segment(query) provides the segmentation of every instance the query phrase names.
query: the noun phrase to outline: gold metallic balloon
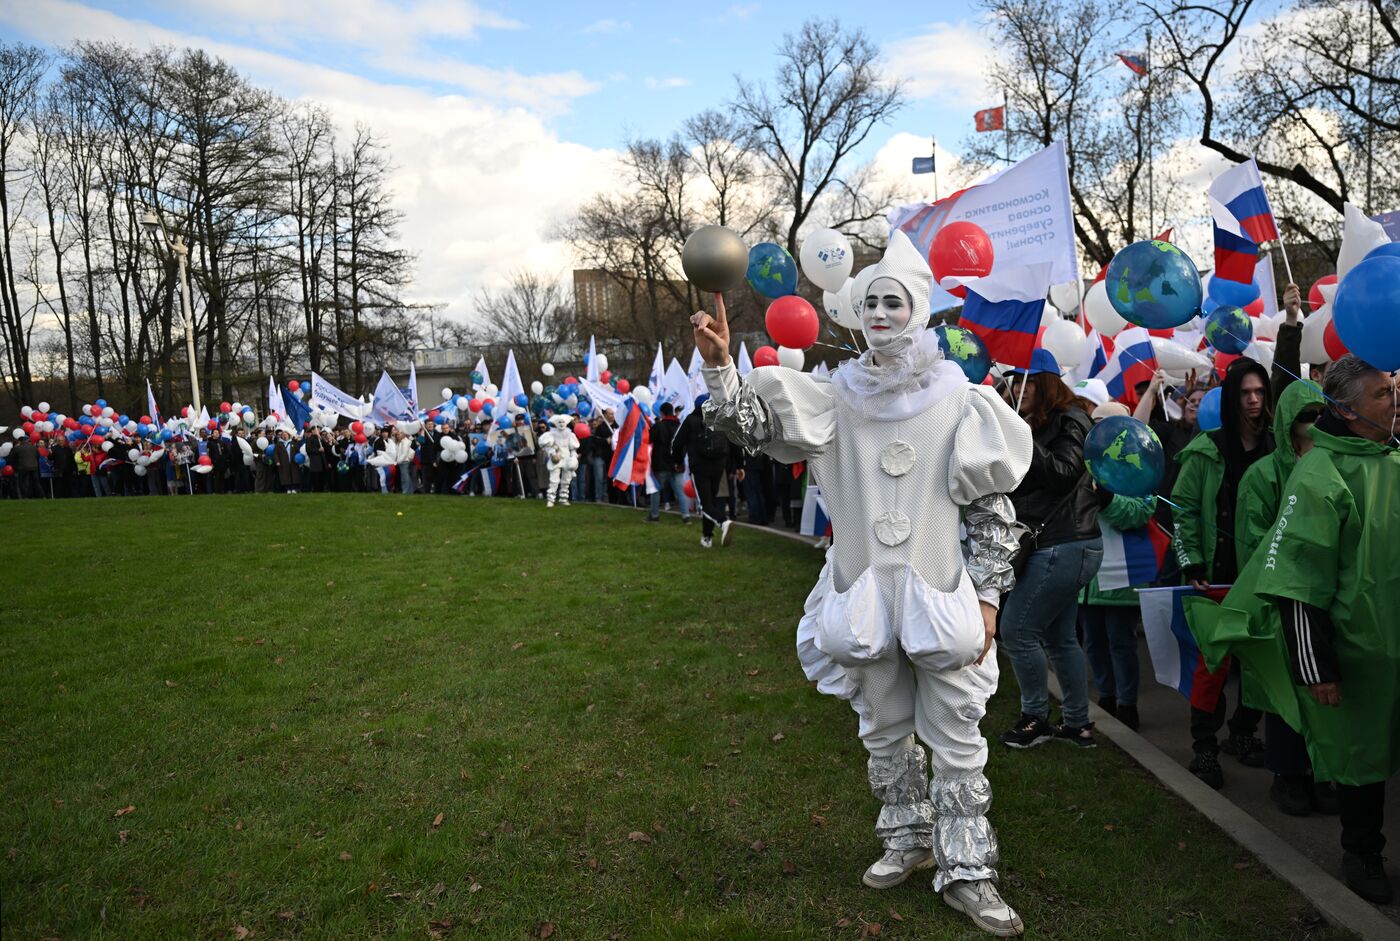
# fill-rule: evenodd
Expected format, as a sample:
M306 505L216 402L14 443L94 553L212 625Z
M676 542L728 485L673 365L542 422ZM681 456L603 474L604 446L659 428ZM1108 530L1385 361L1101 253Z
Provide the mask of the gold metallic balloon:
M718 293L737 287L747 274L748 252L739 236L725 226L708 225L696 230L687 240L682 251L682 266L687 279L703 292Z

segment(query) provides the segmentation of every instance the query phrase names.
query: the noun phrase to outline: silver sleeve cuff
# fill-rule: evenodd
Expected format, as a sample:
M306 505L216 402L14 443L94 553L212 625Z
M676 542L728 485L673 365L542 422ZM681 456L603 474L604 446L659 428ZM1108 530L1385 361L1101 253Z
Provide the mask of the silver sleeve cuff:
M967 533L966 552L966 566L980 600L999 607L1000 596L1012 590L1016 581L1011 561L1020 546L1015 526L1015 509L1007 494L991 494L975 500L965 508L964 524Z
M701 407L706 427L724 434L734 443L750 451L756 451L775 438L772 420L762 402L750 386L739 379L733 364L714 370L708 369L701 370L711 394Z

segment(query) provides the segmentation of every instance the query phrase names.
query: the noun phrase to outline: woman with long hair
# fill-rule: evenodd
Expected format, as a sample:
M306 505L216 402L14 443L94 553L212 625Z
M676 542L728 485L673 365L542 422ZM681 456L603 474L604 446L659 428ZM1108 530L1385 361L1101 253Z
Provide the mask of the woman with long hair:
M1000 739L1012 748L1028 748L1058 737L1084 748L1095 744L1089 719L1085 657L1079 645L1076 628L1079 591L1095 576L1102 559L1102 542L1097 523L1097 502L1084 471L1083 445L1092 423L1060 376L1058 364L1047 350L1037 349L1028 370L1017 370L1008 390L1034 435L1030 469L1011 497L1018 521L1030 529L1035 545L1002 608L1000 626L1002 646L1011 661L1020 687L1022 716ZM1062 691L1061 724L1050 724L1047 660L1053 663Z

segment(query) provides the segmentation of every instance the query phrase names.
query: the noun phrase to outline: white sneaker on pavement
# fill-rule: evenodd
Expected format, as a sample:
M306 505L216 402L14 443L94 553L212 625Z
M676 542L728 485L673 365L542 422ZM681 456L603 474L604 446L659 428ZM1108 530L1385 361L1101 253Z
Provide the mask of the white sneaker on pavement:
M721 524L720 529L719 540L721 547L727 547L732 542L732 521L726 520Z
M961 880L952 883L943 890L942 895L945 902L952 908L967 915L978 927L997 937L1015 937L1023 934L1024 926L1021 919L1008 904L1003 901L991 879L969 881Z
M862 881L866 886L877 889L891 888L902 883L915 871L932 868L936 863L931 849L923 848L916 848L908 850L888 850L864 872Z

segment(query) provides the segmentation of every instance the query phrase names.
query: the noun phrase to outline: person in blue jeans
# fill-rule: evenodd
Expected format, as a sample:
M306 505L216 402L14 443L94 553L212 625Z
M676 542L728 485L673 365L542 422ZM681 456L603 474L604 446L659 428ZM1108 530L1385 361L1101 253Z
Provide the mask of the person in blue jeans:
M1085 659L1076 634L1079 591L1095 577L1102 559L1102 541L1097 522L1097 499L1084 471L1083 444L1091 425L1089 417L1079 408L1069 387L1061 380L1058 364L1047 350L1036 349L1029 369L1017 369L1007 392L1033 431L1033 451L1030 467L1020 486L1010 495L1019 521L1036 534L1036 547L1001 608L999 626L1002 648L1010 660L1020 688L1022 717L1000 739L1008 747L1024 749L1058 738L1087 749L1096 745L1089 720ZM1061 723L1051 725L1047 662L1053 664L1062 692Z
M1140 622L1140 609L1136 589L1132 587L1103 589L1097 575L1085 589L1081 597L1080 617L1084 635L1084 650L1098 693L1100 707L1131 729L1137 730L1139 723L1137 704L1140 672L1137 629ZM1098 489L1099 526L1126 532L1139 531L1149 523L1156 509L1156 496L1145 499L1111 494Z
M683 522L687 523L691 521L688 503L683 490L684 483L682 470L673 463L671 447L681 423L674 413L674 408L670 402L660 405L659 414L650 431L651 469L656 480L657 490L650 495L647 522L658 522L663 494L673 494Z

